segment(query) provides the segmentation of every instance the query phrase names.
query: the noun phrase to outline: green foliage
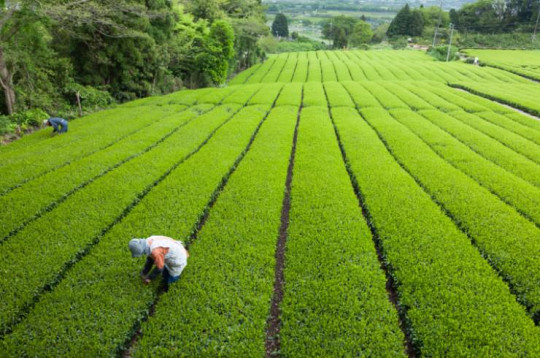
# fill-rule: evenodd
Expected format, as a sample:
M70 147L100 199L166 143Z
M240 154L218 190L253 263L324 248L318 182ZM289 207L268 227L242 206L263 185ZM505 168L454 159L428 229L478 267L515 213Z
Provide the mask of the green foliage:
M443 45L434 47L432 47L428 50L428 54L430 55L439 61L445 61L447 60L448 52L448 45ZM449 55L448 60L451 61L459 60L459 56L458 53L459 49L455 46L451 46Z
M531 41L531 33L526 33L518 32L495 34L491 33L487 34L466 32L461 34L458 43L461 48L475 48L498 49L513 49L517 50L532 49L540 50L540 41Z
M43 2L34 7L34 1L11 2L1 9L4 16L0 26L0 67L8 70L1 73L7 89L0 90L6 99L0 111L9 113L34 108L42 108L47 111L73 117L77 110L74 93L83 93L83 111L95 110L111 102L108 95L98 91L106 91L117 101L122 102L152 95L167 93L186 87L195 88L211 84L222 85L233 70L247 68L256 63L263 56L256 39L269 32L264 23L263 9L259 1L239 0L216 1L210 0L186 0L185 8L172 1L156 0L142 2L137 0L101 1L90 0L73 2Z
M277 37L285 37L285 38L289 36L288 22L287 18L284 14L280 13L276 15L272 24L272 34Z
M336 49L342 49L347 47L348 43L347 36L345 30L346 29L340 28L334 32L334 37L332 38L333 42L333 48Z
M274 36L268 35L269 36L264 36L259 39L258 41L258 45L264 52L268 54L277 53L277 48L280 43Z
M423 156L418 152L422 147L413 146L404 138L398 139L404 130L396 127L396 121L383 109L362 109L361 113L367 122L355 115L336 117L337 125L350 166L380 239L385 261L391 262L391 272L400 290L399 305L406 313L412 328L413 343L426 355L455 354L473 354L503 352L510 354L533 354L540 348L535 341L534 325L504 283L471 244L469 238L458 229L408 173L396 161L396 151L403 152L402 148L406 147L409 154L422 162ZM431 329L428 322L441 315L445 322L466 321L464 325L446 325L444 330ZM471 342L478 342L479 337L490 340L489 347ZM378 136L390 142L390 152ZM433 289L440 284L445 290ZM421 282L430 282L427 286Z
M360 355L364 352L384 352L389 355L403 356L403 334L397 325L397 313L386 298L385 278L377 258L371 235L351 185L328 113L324 98L318 105L303 109L300 118L297 147L292 185L285 271L286 293L283 298L281 317L283 322L280 334L282 355L294 357L323 357L347 355ZM345 112L340 109L331 112L341 118ZM339 324L335 324L334 317L340 317ZM309 91L306 84L305 95Z
M206 39L205 51L197 56L195 60L197 65L197 69L204 75L208 76L212 84L219 85L225 83L229 72L229 64L234 55L234 33L230 24L222 20L218 20L213 23Z
M25 288L19 288L7 277L1 284L6 295L18 297L17 302L3 302L6 308L2 310L2 329L17 315L17 311L36 295L40 293L40 288L54 280L55 273L63 267L64 263L75 258L81 246L86 246L98 237L98 242L102 231L118 220L125 208L138 202L140 195L154 186L165 171L174 169L188 155L192 152L221 124L233 114L237 106L227 105L192 122L179 131L175 131L163 141L158 140L163 134L156 133L157 137L154 137L154 146L109 175L99 178L60 204L57 210L48 213L26 227L24 231L25 237L46 237L56 230L56 225L62 225L62 220L54 216L69 212L80 228L69 233L66 238L59 239L54 243L37 238L35 243L41 242L45 245L51 245L47 255L37 259L38 251L31 255L25 254L19 250L5 251L6 255L22 255L27 257L15 259L21 263L28 261L27 268L35 265L33 279L20 284ZM131 176L130 185L121 191L106 191L126 175ZM5 247L19 247L23 242L19 236L14 236L4 243ZM78 214L77 210L100 213L99 221L92 215ZM190 116L174 116L178 118L177 126L182 124ZM100 200L93 200L92 197L101 196L106 192L110 194ZM89 200L85 208L78 206L81 201ZM147 163L154 163L150 168ZM11 281L11 287L6 286Z
M265 355L263 342L269 303L272 297L275 242L279 229L285 182L296 118L297 107L282 107L271 111L261 128L251 148L233 174L212 210L212 215L192 246L192 259L189 270L172 292L160 301L155 321L149 321L141 327L146 333L135 353L136 357L158 354L172 357L177 346L182 346L183 355L225 355L236 356ZM210 260L215 268L209 271L206 264ZM184 306L182 312L177 311L178 305ZM230 223L224 228L223 222ZM244 115L252 114L247 110Z
M70 327L54 339L66 343L56 345L35 341L24 345L27 353L47 350L48 355L61 355L67 351L83 354L102 355L122 348L125 339L131 335L133 325L141 320L155 295L155 287L146 287L141 283L138 271L141 261L134 260L128 255L124 255L127 242L134 232L149 236L151 232L159 231L166 235L181 239L187 238L223 178L234 164L235 160L244 150L265 111L255 107L248 108L231 119L237 110L232 106L226 106L216 112L200 117L168 140L166 144L158 146L155 155L161 154L161 160L156 160L152 171L154 175L165 170L167 174L159 183L127 217L102 239L92 254L85 258L85 265L80 265L81 271L71 272L55 292L65 292L60 296L42 301L38 310L42 312L25 321L26 329L17 332L3 345L20 351L21 347L17 342L25 341L30 331L39 334L49 328L47 313L68 318L74 312L69 308L77 305L79 314L92 315L94 319L83 322L68 319ZM225 123L203 148L186 161L182 160L213 132L220 123ZM148 211L158 212L167 207L173 215L169 217L158 215L149 220L143 219ZM80 277L87 277L90 270L94 280L85 280L86 284L78 289L72 287L80 285ZM116 252L115 260L104 263L101 258L112 251ZM92 305L84 305L90 292L96 292ZM136 181L139 185L152 174L146 172ZM88 342L100 341L89 352ZM122 285L111 285L122 276ZM58 305L60 299L72 304ZM105 282L111 288L107 290L102 289ZM183 219L179 220L177 214L182 211ZM129 307L128 315L121 307ZM102 328L96 330L96 323ZM88 265L95 269L87 270ZM50 304L57 308L51 310ZM163 151L170 151L166 156ZM110 303L111 298L116 304Z
M467 55L472 57L478 57L480 64L502 69L531 79L540 81L540 51L526 51L504 50L492 50L473 49L462 51Z
M364 21L360 21L355 24L353 31L349 38L349 43L351 47L357 47L360 45L370 43L373 37L373 32L370 25Z
M459 150L454 148L444 151L453 156L445 160L436 154L424 143L401 125L388 123L380 132L399 161L438 203L443 207L462 229L475 239L475 244L483 254L489 257L488 261L509 281L520 302L531 310L531 316L540 310L540 291L535 283L540 276L540 272L536 268L530 253L540 251L533 237L540 237L536 226L500 200L493 192L531 217L538 223L540 219L533 208L538 207L537 199L528 200L520 197L519 191L523 190L534 198L540 198L537 193L538 189L522 180L518 180L507 172L478 156L468 157L465 172L474 178L474 180L445 161L465 163L464 159L459 157ZM390 111L395 117L410 124L416 120L423 121L423 118L417 118L408 111ZM429 134L433 141L440 129L435 129ZM437 146L446 141L438 139ZM465 147L466 154L471 152Z
M454 112L450 115L442 113L429 112L428 119L434 122L439 126L452 134L457 138L469 146L469 147L508 171L536 186L540 186L540 170L536 164L530 160L515 152L499 142L489 137L484 133L470 126L477 118L461 112Z
M298 36L292 40L278 40L272 36L265 36L260 39L258 43L264 52L268 54L279 53L291 52L314 51L322 50L327 49L328 46L322 42L313 40L302 36Z
M402 35L415 36L421 36L424 26L424 19L422 13L416 9L411 11L407 3L397 14L388 27L387 34L389 37Z
M436 27L439 23L439 17L440 19L440 23L439 28L447 28L450 22L450 18L453 10L450 10L450 13L443 10L438 6L431 6L429 7L421 7L419 10L422 15L424 24L425 26Z
M11 133L15 132L17 125L11 120L10 116L0 115L0 136Z
M70 85L66 85L65 90L68 93L72 96L80 95L81 103L84 109L95 109L104 108L114 103L114 100L111 95L108 91L100 90L90 86L84 86L74 83Z
M532 32L540 8L540 4L536 1L530 0L519 1L515 0L480 0L465 5L460 9L451 13L451 21L461 30L488 34L491 33L507 33L518 30L518 32Z
M6 274L0 277L0 351L6 356L113 356L126 352L134 356L239 356L264 355L265 331L273 285L276 241L282 217L287 167L292 168L291 204L288 213L284 296L280 307L282 356L403 356L404 331L418 356L538 356L539 279L540 195L540 122L483 97L487 97L532 110L538 96L530 81L499 69L436 61L421 51L316 51L275 55L235 77L230 87L183 91L141 99L71 122L68 135L50 137L51 129L40 130L0 149L0 269ZM158 233L190 241L191 259L180 281L167 293L159 293L157 284L142 286L139 275L141 260L131 259L126 244L132 236L143 237ZM210 24L184 17L178 28L178 47L166 45L178 62L178 79L210 42L210 27L215 26L214 43L227 43L218 18ZM68 86L70 99L76 91L87 96L82 103L107 101L105 93L73 81ZM524 71L534 71L535 60L526 52L494 55L523 58ZM395 307L389 300L385 286L390 283L397 294ZM294 129L298 122L296 153L291 157ZM133 348L131 341L138 326L142 334ZM223 1L220 6L233 13L233 1ZM146 2L150 8L167 3L158 0ZM483 96L449 88L448 83ZM24 118L39 117L37 109ZM507 60L502 66L518 66Z
M411 15L411 11L407 3L396 15L390 24L387 33L388 36L403 35L408 35L409 25Z
M329 39L333 41L333 48L340 49L347 47L349 37L354 31L356 23L361 20L351 17L341 15L335 17L328 21L323 24L322 35L323 33L324 38Z
M235 32L235 47L236 55L235 59L236 65L236 70L244 70L252 66L264 58L264 54L261 49L257 44L257 42L260 37L268 34L269 30L267 26L257 18L241 18L232 20L233 27Z
M329 105L333 108L344 107L355 107L354 103L346 90L341 83L337 82L325 82L324 85L324 89L327 96Z
M538 100L540 92L535 84L524 84L506 85L503 87L497 87L487 84L464 82L466 83L457 83L454 87L463 88L477 94L512 106L537 116L540 116L540 104Z

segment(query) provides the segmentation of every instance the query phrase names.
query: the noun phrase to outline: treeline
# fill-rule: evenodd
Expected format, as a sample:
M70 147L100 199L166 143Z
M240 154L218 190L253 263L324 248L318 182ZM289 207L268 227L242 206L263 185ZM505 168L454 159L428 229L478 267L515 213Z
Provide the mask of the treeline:
M28 117L27 111L45 110L49 115L75 116L81 106L85 110L106 105L114 101L122 102L151 95L167 93L183 88L194 88L223 84L231 73L242 70L256 63L264 54L257 44L259 37L268 33L261 0L33 0L12 1L0 0L0 114L9 114L18 118Z
M403 7L389 25L387 35L391 37L400 35L411 36L423 36L425 28L439 24L444 29L451 22L460 33L496 34L515 32L532 32L538 20L540 5L539 0L480 0L473 3L467 4L457 10L453 9L448 12L442 11L437 7L410 9L408 4Z
M537 21L540 8L540 1L536 0L480 0L474 3L464 5L460 10L450 10L450 20L461 32L468 31L482 33L502 33L515 31L520 32L532 32Z

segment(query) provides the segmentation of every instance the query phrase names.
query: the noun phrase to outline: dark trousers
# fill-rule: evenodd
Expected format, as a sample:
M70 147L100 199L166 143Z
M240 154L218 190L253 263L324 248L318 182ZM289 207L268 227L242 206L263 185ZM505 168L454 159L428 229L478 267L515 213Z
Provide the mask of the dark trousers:
M61 129L57 132L62 133L66 133L68 130L68 126L66 121L64 121L61 126Z
M159 269L156 267L152 270L153 265L154 267L154 261L152 257L148 256L142 271L141 273L143 276L147 276L151 281L161 274L163 278L163 283L165 291L168 291L169 285L177 281L180 276L171 276L169 272L166 267Z

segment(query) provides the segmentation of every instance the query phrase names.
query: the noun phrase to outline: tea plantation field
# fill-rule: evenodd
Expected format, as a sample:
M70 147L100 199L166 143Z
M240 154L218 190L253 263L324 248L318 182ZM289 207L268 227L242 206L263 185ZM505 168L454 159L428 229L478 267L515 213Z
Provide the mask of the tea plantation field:
M423 53L410 51L331 51L281 54L236 76L227 87L186 91L136 101L71 122L68 134L50 137L50 129L37 132L0 149L0 357L76 357L223 356L232 357L451 356L540 357L540 118L540 84L502 69L434 61ZM179 282L163 293L157 282L144 286L139 275L144 259L132 259L127 247L129 239L159 234L187 242L191 256Z
M540 50L530 51L498 50L470 49L465 51L466 54L470 56L478 57L480 63L493 67L503 69L535 80L540 81Z

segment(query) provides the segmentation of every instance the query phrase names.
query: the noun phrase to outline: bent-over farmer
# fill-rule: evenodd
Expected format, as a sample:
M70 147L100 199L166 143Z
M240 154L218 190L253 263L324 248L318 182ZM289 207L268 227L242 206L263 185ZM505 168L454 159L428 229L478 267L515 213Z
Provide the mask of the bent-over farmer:
M170 285L178 280L183 270L187 264L187 259L190 255L181 242L168 237L162 236L151 236L145 239L131 239L128 245L133 257L147 256L147 258L141 274L144 283L148 284L161 273L165 286L166 292ZM150 273L151 269L155 264L155 269Z
M54 128L53 133L57 132L58 133L63 133L67 132L68 128L68 121L62 118L54 117L48 119L43 122L44 126L51 126Z

